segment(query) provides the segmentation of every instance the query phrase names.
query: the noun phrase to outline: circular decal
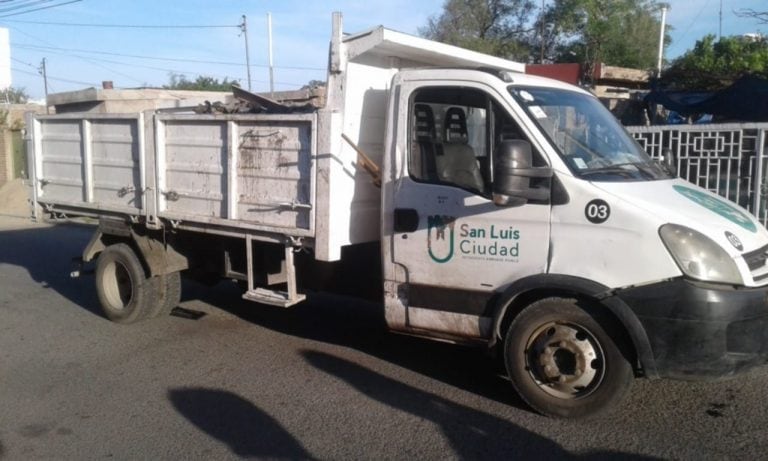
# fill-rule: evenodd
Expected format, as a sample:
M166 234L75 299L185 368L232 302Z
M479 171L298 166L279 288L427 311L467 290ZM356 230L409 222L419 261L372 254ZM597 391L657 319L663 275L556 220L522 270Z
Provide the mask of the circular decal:
M739 238L735 235L729 231L725 231L725 235L727 239L737 250L742 251L743 251L743 245Z
M757 232L757 228L750 217L735 207L724 200L719 199L701 191L680 185L673 185L674 190L691 200L728 220L753 233Z
M585 215L587 219L591 222L595 224L599 224L603 223L609 219L610 215L610 208L608 203L603 200L599 199L595 199L588 203L585 209Z

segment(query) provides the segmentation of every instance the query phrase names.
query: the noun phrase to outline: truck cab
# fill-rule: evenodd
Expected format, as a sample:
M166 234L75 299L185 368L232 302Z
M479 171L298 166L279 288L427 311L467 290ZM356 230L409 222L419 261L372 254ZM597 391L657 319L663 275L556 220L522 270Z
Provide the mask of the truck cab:
M513 385L529 404L545 414L568 417L589 415L620 398L633 375L693 378L729 375L764 362L768 348L767 265L768 233L750 214L738 206L678 178L644 152L594 96L570 85L524 74L462 69L406 69L394 77L389 102L381 214L386 313L389 326L401 331L464 342L476 340L501 349Z

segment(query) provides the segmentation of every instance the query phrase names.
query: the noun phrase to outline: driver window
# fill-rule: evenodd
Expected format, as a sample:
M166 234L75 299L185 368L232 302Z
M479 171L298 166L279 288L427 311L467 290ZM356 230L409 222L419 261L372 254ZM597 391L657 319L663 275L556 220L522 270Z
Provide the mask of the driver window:
M491 188L488 180L489 150L487 145L489 118L487 108L487 97L483 92L473 89L455 88L427 88L418 91L412 99L411 106L411 131L409 165L409 174L413 179L423 182L452 185L484 195Z
M411 99L410 112L411 116L408 167L410 177L416 181L436 184L451 185L489 197L491 189L493 151L502 141L525 138L518 126L504 110L484 92L472 88L452 87L431 87L418 90Z

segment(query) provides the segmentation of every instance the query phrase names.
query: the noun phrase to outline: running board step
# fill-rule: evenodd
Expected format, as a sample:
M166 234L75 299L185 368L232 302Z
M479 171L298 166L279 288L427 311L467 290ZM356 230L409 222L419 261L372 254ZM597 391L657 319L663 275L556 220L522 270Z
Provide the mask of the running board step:
M256 288L243 293L243 299L269 305L287 308L306 300L306 295L296 293L292 300L288 292L271 290L260 288Z

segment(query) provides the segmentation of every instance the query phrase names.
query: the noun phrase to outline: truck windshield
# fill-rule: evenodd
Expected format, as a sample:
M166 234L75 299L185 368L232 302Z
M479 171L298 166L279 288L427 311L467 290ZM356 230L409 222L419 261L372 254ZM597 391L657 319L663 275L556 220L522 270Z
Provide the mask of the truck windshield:
M577 176L592 181L633 181L666 179L670 177L661 167L648 156L607 109L594 97L577 92L553 88L533 87L510 87L509 91L548 137L573 173Z

